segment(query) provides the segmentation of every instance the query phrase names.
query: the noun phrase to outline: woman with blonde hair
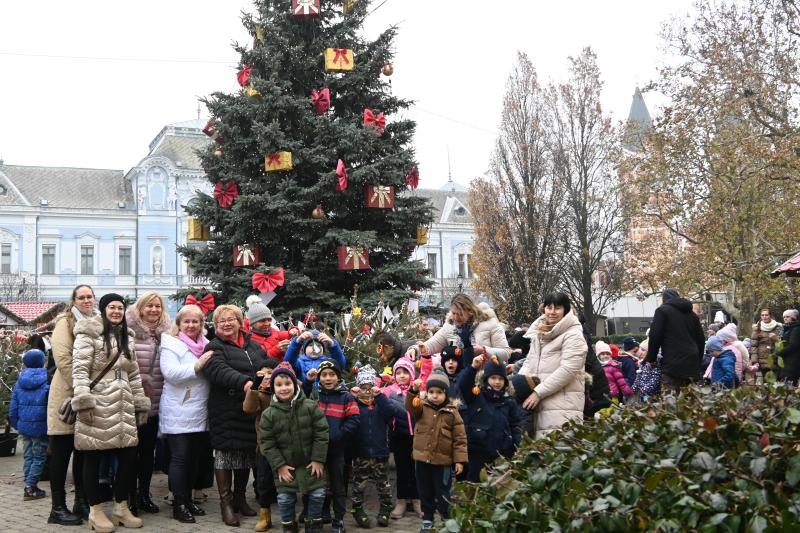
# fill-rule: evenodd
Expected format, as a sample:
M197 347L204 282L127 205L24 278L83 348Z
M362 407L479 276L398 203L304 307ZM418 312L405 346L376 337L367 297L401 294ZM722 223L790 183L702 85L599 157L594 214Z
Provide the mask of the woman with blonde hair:
M206 348L209 342L205 336L203 311L196 305L185 305L177 312L171 332L162 334L161 343L160 365L164 380L164 385L160 400L159 415L159 430L166 438L170 449L169 484L174 495L173 518L184 523L195 523L194 516L205 516L205 511L193 503L191 489L201 462L200 454L208 437L207 405L210 387L202 372L214 352Z
M265 366L267 355L259 343L251 339L250 334L244 331L242 310L232 305L222 305L216 308L213 316L216 338L209 343L206 349L215 352L202 371L211 384L208 405L211 443L214 449L215 478L220 496L220 505L223 522L229 526L238 526L240 522L236 512L244 516L254 516L258 514L246 503L246 489L250 470L256 466L256 445L255 414L248 414L243 411L243 403L256 378L256 373Z
M127 309L126 318L128 326L135 334L135 349L145 393L152 403L147 423L139 428L139 440L137 450L137 480L136 489L128 503L136 516L139 510L157 514L159 507L151 500L150 487L155 459L155 451L159 425L158 413L164 380L160 367L160 351L161 337L171 326L169 317L165 310L164 301L161 295L154 291L147 291L139 297L135 304Z

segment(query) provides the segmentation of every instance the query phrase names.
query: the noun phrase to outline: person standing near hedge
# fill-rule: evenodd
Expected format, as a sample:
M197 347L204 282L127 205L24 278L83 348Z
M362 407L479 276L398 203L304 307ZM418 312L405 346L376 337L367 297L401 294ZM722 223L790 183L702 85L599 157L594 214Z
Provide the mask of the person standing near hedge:
M95 308L96 302L93 288L87 285L78 285L72 291L70 300L64 312L57 318L51 341L53 356L56 368L50 387L47 406L47 425L49 440L50 466L51 508L48 523L68 526L81 524L83 519L88 519L89 511L83 486L83 453L74 448L74 423L63 422L59 416L59 408L73 396L73 358L74 328L77 321L100 316ZM71 456L75 493L74 505L71 513L66 505L66 494L65 483Z
M780 378L796 386L800 375L800 321L800 313L795 308L784 311L783 316L784 324L782 338L784 345L783 349L775 355L783 358L783 368Z
M767 372L773 372L777 365L774 359L775 346L780 339L781 329L781 324L773 319L771 312L769 308L764 308L760 310L760 321L753 325L752 329L751 342L749 350L750 359L752 363L758 363L762 376L766 376Z

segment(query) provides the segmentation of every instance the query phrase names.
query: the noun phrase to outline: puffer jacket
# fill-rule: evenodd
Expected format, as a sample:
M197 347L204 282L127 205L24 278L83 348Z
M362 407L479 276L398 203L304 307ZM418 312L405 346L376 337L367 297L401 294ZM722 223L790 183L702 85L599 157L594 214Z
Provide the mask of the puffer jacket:
M98 318L79 320L74 329L75 336L73 366L73 377L74 395L71 405L78 414L75 429L74 445L76 450L102 450L132 447L138 445L137 426L137 413L147 412L151 409L150 401L144 393L134 350L133 332L129 332L129 346L131 360L122 355L91 391L90 384L116 355L118 349L113 339L111 352L106 353L102 335L103 327L102 320Z
M585 401L585 358L588 350L578 318L571 313L566 315L547 332L544 316L536 320L526 332L526 337L531 338L531 347L519 373L526 376L537 377L542 381L533 389L541 399L535 410L535 438L540 439L550 432L560 428L571 420L582 421Z
M631 388L628 384L626 378L616 361L610 360L603 365L604 372L610 388L610 393L613 398L623 399L633 395L633 392Z
M63 314L57 319L51 340L52 351L56 369L50 387L47 405L47 419L48 435L65 435L74 433L74 425L61 421L58 415L58 409L65 399L73 397L72 383L74 329L75 321L71 313Z
M150 417L158 415L159 406L164 384L164 379L160 365L160 344L162 334L168 331L171 326L169 321L164 320L153 328L149 327L139 316L135 309L132 305L126 312L126 321L129 327L135 334L135 346L142 382L146 395L151 401Z
M381 391L385 396L398 405L403 408L402 415L396 416L391 426L391 435L408 435L413 436L414 421L411 416L404 408L405 398L409 389L411 382L413 382L416 370L414 362L403 356L394 363L393 370L400 368L404 368L411 376L408 385L402 386L395 382L390 385L382 388Z
M404 415L405 409L382 394L378 394L369 406L358 399L357 403L360 414L360 422L354 443L354 456L366 458L388 458L390 453L388 437L390 426L395 418Z
M337 340L332 339L333 343L332 345L323 344L325 352L318 357L314 358L305 354L305 350L308 345L313 339L306 340L301 342L298 337L293 337L283 359L292 366L298 378L301 382L305 382L307 374L309 370L318 368L322 361L329 358L337 362L341 368L345 368L347 365L344 354Z
M456 403L446 399L446 404L437 408L426 399L421 399L417 391L409 390L405 402L405 408L416 420L415 433L413 441L413 456L414 460L436 465L448 465L468 462L467 441L465 427ZM415 402L416 398L421 401Z
M506 362L511 354L511 349L508 345L504 329L493 310L483 303L478 306L487 316L486 320L475 323L471 335L471 341L473 345L480 345L484 346L489 355L496 355ZM428 340L423 343L431 354L439 353L452 342L458 343L459 339L452 316L448 313L444 325Z
M164 385L160 400L159 415L159 431L163 434L181 434L208 431L208 400L210 389L208 381L202 373L196 374L194 368L197 358L182 340L166 333L162 335L160 361L161 373L164 377Z
M22 371L13 390L10 406L9 415L11 426L17 429L21 435L28 437L45 437L47 433L47 406L49 387L47 382L48 374L46 368L27 368Z
M307 382L303 383L303 391L308 397L317 402L318 406L325 414L329 429L329 447L331 451L343 452L345 448L352 444L352 439L357 435L361 422L359 407L357 401L346 387L344 381L340 381L333 390L328 390L321 386L312 387L312 383Z
M204 367L203 374L209 381L211 386L208 403L210 437L213 448L220 450L233 450L252 449L256 445L255 416L244 412L243 405L245 398L244 386L246 382L255 380L257 371L263 368L266 362L266 354L258 343L254 342L246 332L240 338L241 346L223 337L216 337L207 346L206 350L213 350L214 354Z
M768 325L760 321L752 326L751 345L749 350L750 360L753 363L758 363L761 368L770 368L769 361L770 356L774 353L776 344L780 339L781 329L781 324L773 319ZM776 366L774 360L772 366Z
M253 340L260 344L269 357L283 362L284 357L284 353L278 346L281 341L292 339L291 333L273 328L267 331L258 330L251 328L250 331Z
M280 401L273 395L270 405L265 409L261 417L260 432L260 450L272 468L276 486L278 493L302 492L306 493L326 486L326 475L317 478L306 468L312 460L325 464L329 441L328 423L324 414L313 400L306 398L298 383L294 398L290 401ZM282 465L294 466L293 481L285 482L279 479L277 473Z

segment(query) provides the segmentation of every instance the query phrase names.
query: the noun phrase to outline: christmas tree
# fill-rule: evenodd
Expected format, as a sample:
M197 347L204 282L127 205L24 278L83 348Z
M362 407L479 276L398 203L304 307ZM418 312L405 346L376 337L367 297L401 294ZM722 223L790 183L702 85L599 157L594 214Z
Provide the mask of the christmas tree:
M413 193L418 177L411 143L416 124L401 114L411 103L392 95L389 80L395 27L389 28L371 43L358 33L370 9L368 0L323 1L315 0L258 0L254 15L245 14L242 21L254 38L252 46L233 45L242 57L237 78L243 90L234 94L214 93L205 100L212 117L205 131L216 141L201 155L208 177L215 187L213 196L202 195L190 210L198 234L208 239L207 246L182 248L195 274L211 279L218 302L243 303L249 294L277 292L271 305L280 313L301 316L311 308L320 313L346 310L355 284L359 284L364 306L376 303L380 299L397 305L407 298L410 290L429 286L424 265L408 260L416 243L417 228L429 224L432 211L428 200Z

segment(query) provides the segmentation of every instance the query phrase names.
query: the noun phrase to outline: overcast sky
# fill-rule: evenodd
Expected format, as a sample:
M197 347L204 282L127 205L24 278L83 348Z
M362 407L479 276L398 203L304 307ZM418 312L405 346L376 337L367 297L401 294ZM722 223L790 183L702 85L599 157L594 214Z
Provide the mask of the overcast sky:
M146 156L149 143L165 124L197 117L197 97L216 91L234 91L237 56L230 47L231 41L250 42L251 38L240 24L240 11L252 9L252 2L241 0L140 0L136 2L39 0L0 2L0 155L7 164L128 169ZM518 50L528 53L543 81L564 79L569 55L578 55L584 46L594 47L605 83L604 106L618 121L626 118L634 88L652 79L661 54L660 26L672 15L684 15L691 9L691 0L673 0L662 2L577 0L512 2L401 0L372 0L377 9L368 20L367 34L372 37L392 23L400 24L392 80L394 93L417 102L411 116L419 123L415 142L423 187L439 187L447 181L449 148L453 179L463 185L487 170L499 121L504 86ZM652 115L659 102L656 96L645 95Z

